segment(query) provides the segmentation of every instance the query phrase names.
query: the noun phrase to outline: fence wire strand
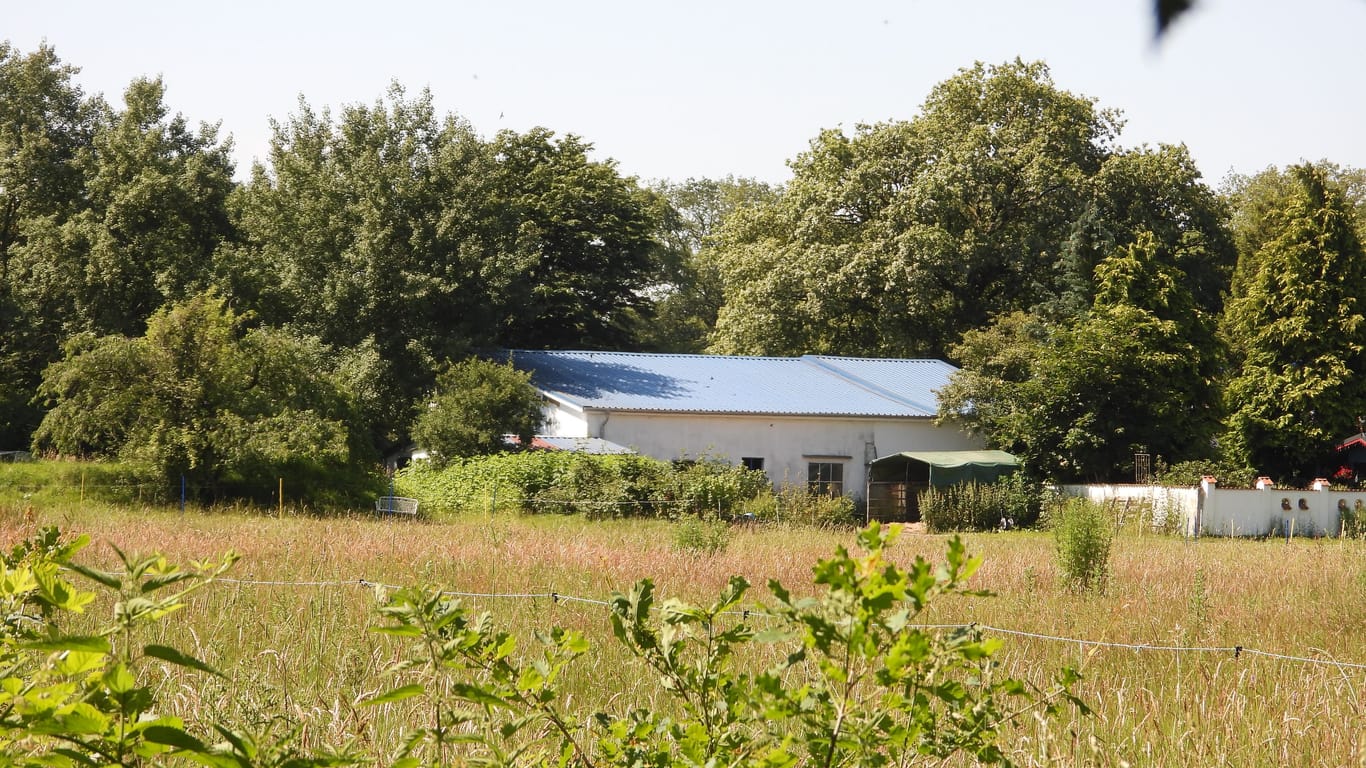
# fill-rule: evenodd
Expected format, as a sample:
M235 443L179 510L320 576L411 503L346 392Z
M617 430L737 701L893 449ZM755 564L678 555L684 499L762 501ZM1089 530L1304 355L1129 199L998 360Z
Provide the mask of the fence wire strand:
M1245 655L1290 662L1331 667L1341 670L1366 670L1366 663L1347 662L1324 658L1277 653L1243 646L1185 646L1105 641L1055 635L1007 628L976 622L963 623L919 624L908 625L920 630L953 631L969 629L1042 641L1064 643L1088 647L1147 652L1182 653L1210 653L1231 654L1237 659ZM556 591L527 593L464 592L453 590L442 590L441 595L472 599L521 599L548 600L554 604L571 603L609 608L613 603L605 600L565 594ZM365 579L346 581L271 581L220 577L214 581L245 586L282 586L306 588L359 586L372 589L379 588L390 591L401 590L401 586ZM774 619L776 615L759 610L750 609L726 611L719 615L740 617L743 621L753 618Z

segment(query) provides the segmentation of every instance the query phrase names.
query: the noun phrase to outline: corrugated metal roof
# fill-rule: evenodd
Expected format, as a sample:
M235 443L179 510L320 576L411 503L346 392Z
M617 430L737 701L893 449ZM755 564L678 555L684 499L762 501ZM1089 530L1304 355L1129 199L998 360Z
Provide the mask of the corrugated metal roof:
M945 385L954 367L938 360L871 359L812 356L793 358L571 351L517 351L511 352L516 367L532 372L533 383L548 395L581 408L665 412L927 417L934 416L938 402L933 391Z

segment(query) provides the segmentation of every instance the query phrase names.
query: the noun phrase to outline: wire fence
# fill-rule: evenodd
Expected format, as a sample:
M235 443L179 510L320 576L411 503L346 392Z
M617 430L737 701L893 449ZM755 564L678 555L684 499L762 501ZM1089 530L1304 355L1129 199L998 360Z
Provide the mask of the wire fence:
M1242 645L1224 646L1187 646L1106 641L1006 628L978 622L961 623L915 624L908 626L925 631L948 631L971 630L1025 638L1038 641L1070 644L1085 648L1107 649L1159 653L1224 654L1240 660L1243 656L1269 658L1273 660L1330 667L1340 670L1366 670L1366 663L1349 662L1315 656L1293 655L1262 650ZM518 599L545 600L557 605L570 604L610 607L612 601L566 594L555 591L503 593L442 590L443 595L465 599ZM248 586L278 586L304 588L341 587L360 587L369 589L400 590L401 586L365 579L349 581L275 581L227 578L217 578L217 582ZM760 610L744 609L727 611L721 614L747 621L751 619L778 619L776 615Z

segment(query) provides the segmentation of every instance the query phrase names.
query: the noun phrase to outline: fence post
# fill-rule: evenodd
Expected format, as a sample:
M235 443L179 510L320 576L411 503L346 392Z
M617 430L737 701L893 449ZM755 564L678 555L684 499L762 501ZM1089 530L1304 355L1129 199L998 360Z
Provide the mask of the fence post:
M183 514L185 510L186 494L186 479L183 473L180 477L181 481L180 498L180 512Z
M278 513L279 517L283 518L283 479L281 476L278 480Z

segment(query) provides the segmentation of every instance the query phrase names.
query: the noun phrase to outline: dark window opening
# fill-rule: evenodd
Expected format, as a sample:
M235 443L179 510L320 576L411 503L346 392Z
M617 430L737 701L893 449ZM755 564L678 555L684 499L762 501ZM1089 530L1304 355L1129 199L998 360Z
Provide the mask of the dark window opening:
M838 496L843 495L843 464L832 462L809 462L808 467L808 491L815 494L831 496Z

